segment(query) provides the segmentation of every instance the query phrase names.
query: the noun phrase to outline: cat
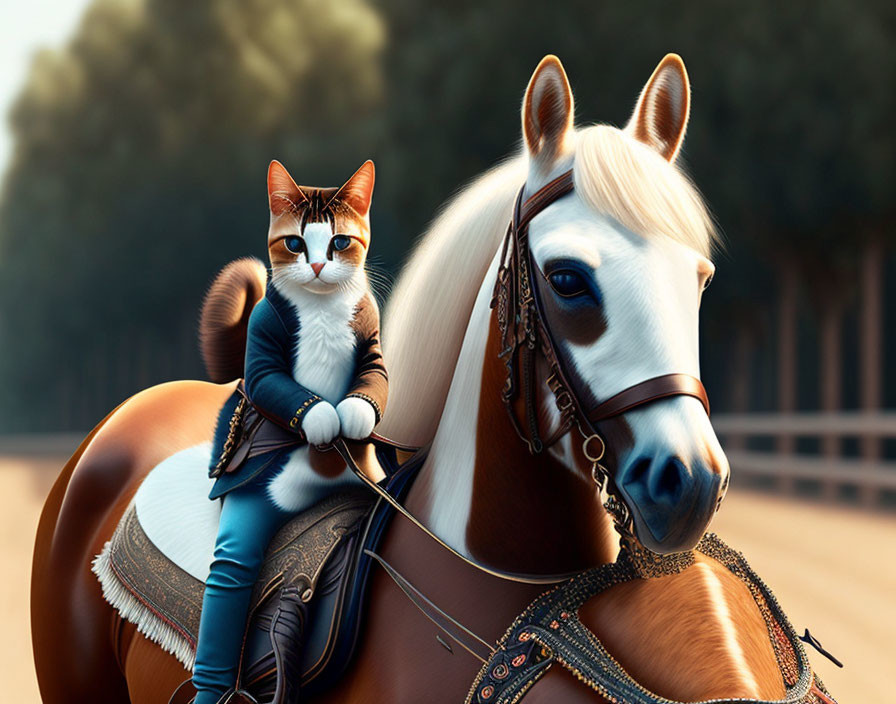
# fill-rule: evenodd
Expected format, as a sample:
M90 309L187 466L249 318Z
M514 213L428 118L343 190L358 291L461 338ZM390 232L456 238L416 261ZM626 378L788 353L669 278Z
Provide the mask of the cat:
M299 188L280 163L271 163L268 176L271 222L269 233L269 252L272 268L272 283L298 311L300 329L293 375L296 382L319 394L325 400L309 410L301 425L309 443L316 445L328 443L341 432L347 438L362 439L369 436L382 410L372 398L365 398L358 393L345 397L354 375L356 335L353 323L366 316L374 315L378 327L378 312L364 269L370 238L369 210L374 180L374 164L367 160L341 189Z
M388 390L388 380L379 343L379 312L364 269L370 241L369 215L374 182L374 163L367 160L341 188L299 187L282 164L274 160L269 167L267 180L270 217L268 240L271 274L264 298L256 305L249 322L245 371L245 394L261 415L294 433L300 433L310 445L326 445L339 436L351 439L366 439L383 414ZM271 481L269 491L273 502L285 510L297 510L300 504L319 498L328 487L313 481L306 448L299 448L280 460L281 470ZM212 492L213 498L251 479L260 463L249 461L250 469L223 475Z
M345 485L360 481L344 466L338 476L322 474L313 466L310 446L330 443L339 435L356 440L368 437L383 414L388 390L388 380L379 343L379 313L364 270L370 238L369 214L374 182L374 165L367 160L341 188L299 187L278 161L269 166L267 181L270 212L268 239L271 273L266 290L249 317L243 387L237 389L219 413L210 473L217 478L209 497L222 500L214 557L206 582L193 677L197 704L217 703L235 684L249 601L266 546L273 535L294 516ZM302 627L294 646L302 647L306 614L303 603Z

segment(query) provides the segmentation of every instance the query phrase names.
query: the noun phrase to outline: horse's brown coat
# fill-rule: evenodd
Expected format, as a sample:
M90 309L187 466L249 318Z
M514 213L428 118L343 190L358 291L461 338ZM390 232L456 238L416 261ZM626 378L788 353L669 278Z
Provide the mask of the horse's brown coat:
M217 410L233 390L234 384L220 386L199 382L177 382L154 387L138 394L112 413L82 446L60 475L46 504L38 531L32 575L32 628L37 676L44 703L80 701L104 702L127 701L127 681L120 670L113 641L115 614L103 599L98 581L90 570L90 563L110 536L145 474L163 459L181 449L210 439Z
M197 382L180 382L159 386L137 395L109 417L67 466L50 495L41 522L35 554L33 586L35 657L43 701L48 704L76 701L119 702L162 704L187 673L169 656L127 627L114 639L117 616L104 600L89 564L110 535L144 475L166 455L210 438L216 410L233 388ZM766 628L748 595L729 585L732 614L745 657L741 662L725 656L711 636L695 637L713 631L715 615L703 592L683 583L677 588L625 585L583 611L584 618L635 673L668 695L696 691L744 695L742 671L746 671L770 693L781 680L768 656ZM456 645L450 654L436 639L437 630L380 571L375 574L367 622L355 666L332 692L321 698L321 702L461 701L480 663ZM437 604L491 642L497 640L515 616L541 591L542 587L506 582L476 570L442 549L406 521L396 517L383 546L382 554ZM533 689L526 702L593 702L601 700L556 668ZM674 618L648 652L641 652L643 627L651 627L656 614L680 612L686 605L699 620ZM511 452L518 440L506 435L494 440L499 452ZM496 463L490 469L499 483L499 473L516 471L509 463ZM547 496L538 496L538 506L517 506L522 513L543 509ZM520 534L520 541L539 545L538 535ZM534 500L535 496L526 491L517 496L520 501ZM683 642L692 642L691 648L670 647Z

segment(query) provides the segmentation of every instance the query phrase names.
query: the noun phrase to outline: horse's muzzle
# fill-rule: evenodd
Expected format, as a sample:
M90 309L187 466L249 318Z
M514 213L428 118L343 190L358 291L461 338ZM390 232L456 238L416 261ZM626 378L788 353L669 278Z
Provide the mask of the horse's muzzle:
M647 549L661 554L668 554L692 549L702 537L715 513L724 488L723 480L726 473L697 461L686 464L677 456L638 456L626 462L615 477L616 485L633 518L634 535Z

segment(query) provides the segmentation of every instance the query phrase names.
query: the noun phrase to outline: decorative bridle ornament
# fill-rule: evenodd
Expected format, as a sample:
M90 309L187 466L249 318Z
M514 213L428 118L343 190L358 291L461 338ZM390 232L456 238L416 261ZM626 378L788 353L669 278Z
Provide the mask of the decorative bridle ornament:
M660 399L678 395L691 396L698 399L709 415L709 403L702 381L688 374L672 373L644 380L591 407L587 407L582 400L585 395L565 369L544 310L536 277L531 274L538 269L529 246L529 226L532 219L558 200L574 191L574 177L571 169L550 182L524 201L524 188L518 194L502 250L501 259L491 305L495 309L502 343L501 357L505 362L507 373L502 396L516 431L533 454L538 454L577 425L582 435L589 455L602 457L603 440L594 428L597 423ZM560 417L559 429L545 441L538 428L536 391L537 387L535 356L542 353L550 371L546 383L553 394ZM515 401L522 397L525 417L520 419L515 408Z
M602 495L606 494L605 506L624 542L634 540L631 512L619 497L609 471L601 462L606 450L605 440L595 428L599 422L622 414L632 409L670 396L683 395L698 399L709 416L710 408L705 388L699 379L689 374L675 373L650 378L628 387L610 398L588 408L582 400L585 395L565 368L542 303L537 276L533 275L538 269L529 245L529 225L534 218L555 202L574 191L574 171L568 170L524 200L525 186L519 190L504 241L491 306L495 310L502 348L500 354L506 366L506 379L501 394L514 429L532 454L538 454L576 427L583 438L582 452L592 465L592 476ZM540 353L550 369L546 382L553 395L559 415L558 429L548 438L543 440L538 424L536 357ZM523 418L519 417L517 402L521 398Z

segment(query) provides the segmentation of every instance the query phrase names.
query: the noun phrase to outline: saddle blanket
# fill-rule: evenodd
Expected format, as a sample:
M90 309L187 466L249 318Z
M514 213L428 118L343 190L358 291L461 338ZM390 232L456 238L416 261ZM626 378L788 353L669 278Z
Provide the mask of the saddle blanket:
M181 451L158 465L147 475L112 536L91 565L101 584L104 598L141 633L174 656L189 670L193 668L204 585L212 559L220 514L220 502L207 499L213 480L206 476L210 447L208 443ZM373 499L362 489L349 489L327 497L288 523L271 541L252 599L252 614L262 616L266 602L276 601L283 588L296 587L301 595L309 588L317 601L339 601L326 596L338 590L337 577L345 572L345 565L338 566L330 577L323 572L327 562L348 562L350 555L335 557L345 536L357 533L370 511ZM311 625L310 642L326 643L331 625L328 619L314 618Z

